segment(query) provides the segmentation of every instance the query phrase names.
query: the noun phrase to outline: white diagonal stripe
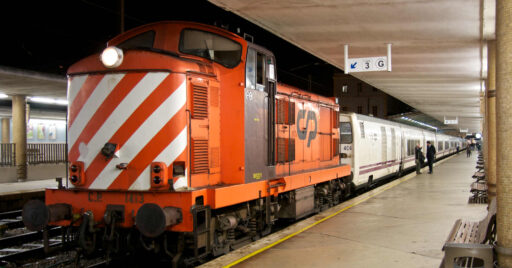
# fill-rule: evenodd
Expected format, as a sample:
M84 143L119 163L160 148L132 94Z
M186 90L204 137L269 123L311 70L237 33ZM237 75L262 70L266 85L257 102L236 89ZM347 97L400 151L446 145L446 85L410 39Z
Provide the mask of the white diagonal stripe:
M102 125L94 135L92 139L85 146L87 150L81 150L79 158L79 162L83 160L86 170L104 145L119 129L140 105L162 82L170 73L164 72L160 72L158 73L148 73L129 93L121 102Z
M152 113L129 139L120 150L120 157L112 159L96 178L90 186L93 189L107 189L117 177L120 174L121 170L116 168L116 165L123 163L130 163L132 160L144 147L186 103L186 83L184 81L175 92L174 92Z
M181 155L186 148L187 144L187 127L185 127L175 139L152 161L155 162L165 162L167 166L174 162L177 157ZM150 187L150 165L144 169L144 170L136 180L129 188L129 190L148 190ZM172 175L172 170L167 171Z
M111 74L109 75L105 75L98 85L94 90L85 103L82 107L68 131L68 139L69 149L71 149L82 131L91 118L107 96L108 96L113 89L121 80L126 74Z
M67 94L68 98L68 104L71 105L76 96L85 82L88 77L88 75L77 75L70 78L68 80L68 90Z

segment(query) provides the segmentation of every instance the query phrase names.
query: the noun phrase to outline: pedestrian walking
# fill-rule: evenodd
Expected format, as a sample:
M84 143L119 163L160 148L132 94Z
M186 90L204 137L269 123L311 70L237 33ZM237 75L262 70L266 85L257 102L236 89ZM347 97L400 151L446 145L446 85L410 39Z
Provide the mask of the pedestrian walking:
M418 142L415 149L415 156L416 170L416 174L421 174L421 168L424 162L425 158L425 157L422 152L422 148Z
M433 164L435 157L436 153L436 149L435 148L431 143L430 141L427 141L427 158L429 169L429 174L432 174L433 170Z

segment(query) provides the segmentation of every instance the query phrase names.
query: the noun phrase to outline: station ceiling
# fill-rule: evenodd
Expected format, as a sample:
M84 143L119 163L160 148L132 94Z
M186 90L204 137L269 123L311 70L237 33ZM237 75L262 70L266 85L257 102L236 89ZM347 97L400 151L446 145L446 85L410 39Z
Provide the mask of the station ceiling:
M352 75L388 93L422 112L439 120L458 118L458 128L467 129L471 132L481 132L482 115L480 111L480 96L485 86L482 80L486 78L487 64L485 40L494 39L495 29L495 4L494 0L350 0L282 0L278 1L256 0L251 1L239 0L208 0L216 5L240 16L290 42L340 69L344 69L344 45L349 44L349 58L370 57L386 55L386 43L392 43L392 72L378 72L352 73Z

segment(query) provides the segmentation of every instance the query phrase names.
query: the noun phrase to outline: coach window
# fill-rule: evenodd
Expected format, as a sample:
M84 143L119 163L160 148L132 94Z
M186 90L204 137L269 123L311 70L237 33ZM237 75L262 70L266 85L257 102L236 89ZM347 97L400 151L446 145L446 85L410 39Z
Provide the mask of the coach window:
M351 123L349 122L341 122L340 125L340 142L343 144L351 144L353 140L352 136L352 132Z

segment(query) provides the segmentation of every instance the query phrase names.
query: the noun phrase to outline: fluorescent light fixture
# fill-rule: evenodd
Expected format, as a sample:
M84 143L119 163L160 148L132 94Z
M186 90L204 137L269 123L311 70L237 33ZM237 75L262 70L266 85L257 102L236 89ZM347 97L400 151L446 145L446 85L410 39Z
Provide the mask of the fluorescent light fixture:
M43 97L31 97L28 99L32 102L49 104L64 105L68 105L68 104L67 100L61 99L55 99Z
M0 99L3 99L8 98L8 95L4 94L5 93L0 93Z
M415 124L430 128L435 129L433 130L438 130L438 128L422 122L414 120L404 116L402 116L401 119L404 120L411 122Z

